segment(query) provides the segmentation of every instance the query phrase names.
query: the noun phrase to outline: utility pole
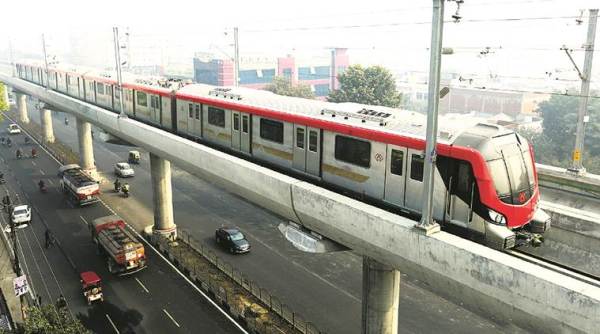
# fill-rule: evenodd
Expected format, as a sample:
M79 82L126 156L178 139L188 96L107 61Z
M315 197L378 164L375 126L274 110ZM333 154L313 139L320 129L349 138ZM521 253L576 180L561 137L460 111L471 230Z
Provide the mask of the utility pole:
M234 86L237 87L239 86L239 46L238 31L238 27L234 27Z
M43 33L42 36L43 50L45 62L46 81L46 88L49 89L49 72L48 59L47 55L45 37Z
M436 152L438 120L438 112L440 93L440 79L442 44L443 36L444 4L444 0L433 0L432 30L431 41L430 62L428 92L428 99L426 141L426 145L424 165L424 172L422 217L416 228L424 230L427 235L436 232L440 230L440 226L434 222L432 217L433 201L433 191L437 152Z
M121 68L122 64L120 58L120 47L119 36L117 27L113 27L114 40L115 56L116 67L117 75L118 86L119 98L120 113L119 117L127 117L124 111L124 107L123 102L124 96L122 86L122 75Z
M598 13L598 9L589 9L589 20L586 44L584 46L585 52L583 72L580 72L566 48L565 51L573 63L578 72L581 79L580 100L576 133L575 147L573 152L572 161L572 166L568 170L576 174L585 174L585 169L582 163L582 155L584 143L585 128L585 124L588 120L587 112L589 96L591 73L593 59L595 35Z
M15 67L13 55L12 41L13 40L9 39L9 49L10 63L12 70L12 75L14 78L15 74Z
M330 91L334 91L336 89L335 85L336 79L336 67L335 69L336 63L336 48L332 48L331 53L331 61L330 65L331 69L330 84Z

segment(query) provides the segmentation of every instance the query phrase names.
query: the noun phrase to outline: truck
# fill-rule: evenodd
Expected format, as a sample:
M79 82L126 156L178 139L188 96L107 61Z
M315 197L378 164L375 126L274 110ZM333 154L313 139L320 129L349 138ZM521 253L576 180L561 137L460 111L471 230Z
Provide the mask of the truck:
M116 215L112 215L94 219L90 227L92 238L100 253L106 255L108 270L113 274L121 276L135 273L145 268L147 263L144 246L127 227L125 221L120 217Z
M100 188L98 182L82 170L80 166L75 164L61 166L58 173L61 178L61 187L64 193L78 206L83 206L95 203L99 201Z

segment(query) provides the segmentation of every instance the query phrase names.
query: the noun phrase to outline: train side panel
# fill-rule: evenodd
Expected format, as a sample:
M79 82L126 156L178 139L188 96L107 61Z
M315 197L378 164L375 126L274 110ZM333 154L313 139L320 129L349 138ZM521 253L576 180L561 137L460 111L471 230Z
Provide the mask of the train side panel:
M257 158L267 162L275 164L282 167L291 169L293 165L293 136L294 124L292 123L252 115L252 155Z

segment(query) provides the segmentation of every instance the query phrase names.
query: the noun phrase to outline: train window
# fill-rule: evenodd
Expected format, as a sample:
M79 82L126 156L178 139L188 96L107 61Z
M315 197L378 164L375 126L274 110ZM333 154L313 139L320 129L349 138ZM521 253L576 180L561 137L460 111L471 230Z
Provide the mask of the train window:
M363 167L368 168L370 167L371 146L370 142L356 139L339 135L337 135L335 145L335 159Z
M188 107L189 107L188 110L189 111L188 116L189 118L193 118L193 104L189 104Z
M391 151L390 168L390 172L393 174L401 176L403 175L403 168L404 152L402 151L392 149Z
M312 129L309 133L309 150L313 152L317 152L318 140L318 135L317 131L312 131Z
M455 193L460 196L463 195L469 196L471 191L471 183L472 185L471 176L471 172L470 165L465 162L459 162L458 169L456 187Z
M275 121L269 119L261 118L260 125L260 137L267 140L283 144L284 140L284 126L282 122Z
M147 94L143 92L138 92L140 91L136 92L137 98L137 104L138 106L147 107Z
M107 85L106 88L106 95L112 95L112 86Z
M212 107L208 107L208 123L212 125L218 126L224 128L225 126L225 111L222 109L220 109Z
M411 164L411 171L410 175L411 179L421 182L423 181L423 177L424 159L421 155L413 154L412 153Z
M96 85L98 95L99 94L104 94L104 85L102 83L97 83Z
M239 131L239 114L234 114L233 117L233 128L235 131Z
M116 100L119 100L120 98L120 92L118 88L114 90L114 96Z
M242 118L242 130L244 133L248 133L249 129L249 116L245 115L243 115Z
M297 128L296 131L296 146L301 149L304 149L305 143L305 132L303 128Z

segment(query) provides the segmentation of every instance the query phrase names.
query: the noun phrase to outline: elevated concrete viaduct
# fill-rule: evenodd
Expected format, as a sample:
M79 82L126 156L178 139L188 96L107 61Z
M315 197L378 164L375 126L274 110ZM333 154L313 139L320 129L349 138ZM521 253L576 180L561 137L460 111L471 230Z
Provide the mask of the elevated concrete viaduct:
M363 293L367 302L363 322L369 323L371 316L385 327L372 326L380 333L392 333L398 325L391 312L397 307L396 295L399 291L398 268L430 285L434 291L470 306L493 318L542 332L554 333L595 331L600 314L600 288L520 260L508 255L444 232L428 236L415 231L413 221L313 185L273 171L193 142L128 118L121 118L116 114L19 79L0 74L0 80L106 130L118 137L145 148L157 157L157 169L167 169L161 159L169 160L191 173L218 183L222 187L286 218L298 223L346 246L359 254L375 261L365 260L369 269L365 274L367 288ZM155 189L165 189L168 185L152 176ZM168 228L168 223L154 228L161 229ZM169 196L163 196L161 201L169 200Z

